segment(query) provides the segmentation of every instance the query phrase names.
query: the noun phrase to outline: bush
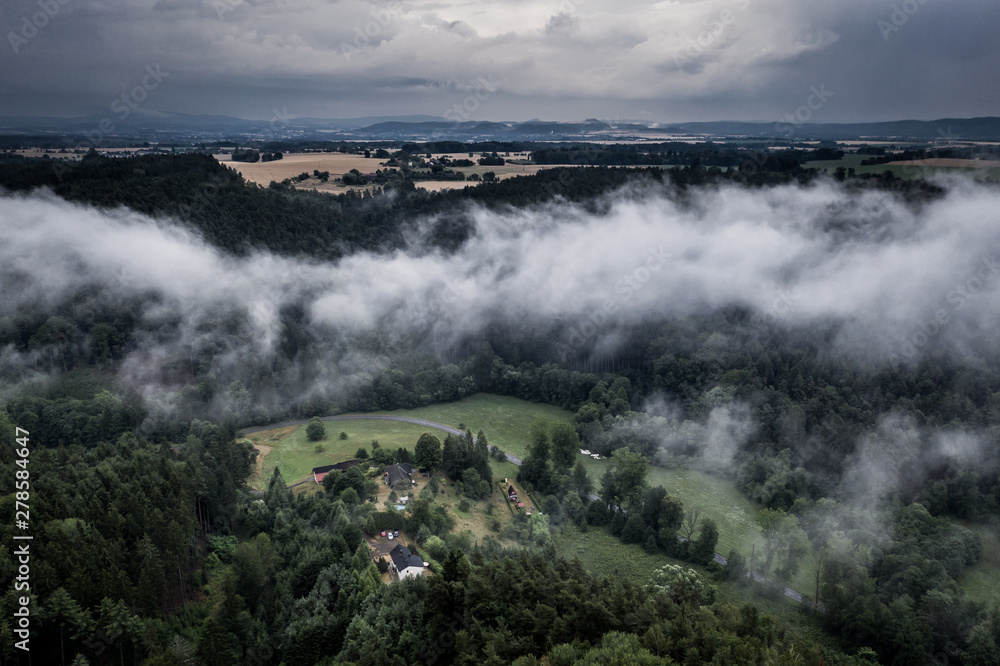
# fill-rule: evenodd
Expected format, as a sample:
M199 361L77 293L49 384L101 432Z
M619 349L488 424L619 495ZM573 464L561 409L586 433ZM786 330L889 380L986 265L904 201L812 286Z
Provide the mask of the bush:
M607 525L610 520L610 514L607 508L601 500L590 502L585 513L587 524L601 527Z
M468 512L472 508L468 500L463 498L458 505L458 509L463 512Z
M381 448L373 448L370 458L373 463L382 466L387 466L392 464L395 460L393 452L387 449Z
M625 518L624 514L621 510L613 511L613 515L610 522L609 530L614 536L621 537L626 524L627 519Z
M307 426L306 430L306 434L309 441L317 441L325 439L326 435L325 426L321 420L317 417L313 417Z
M348 437L347 433L342 431L339 435L339 439L341 440L345 440L349 438Z
M405 528L405 517L401 512L393 511L378 511L370 514L374 527L375 533L388 529L401 530Z
M720 571L728 580L735 581L744 586L748 581L747 575L747 563L745 558L735 550L730 550L727 557L728 565Z
M718 530L714 522L710 519L703 519L699 535L692 544L690 548L691 561L703 565L707 564L713 560L718 539Z
M542 499L541 508L544 514L549 517L550 524L555 525L559 525L563 520L564 515L562 506L557 498L553 495L548 495Z
M260 152L254 149L238 149L233 152L231 157L232 161L250 163L254 163L260 161Z
M636 512L626 520L622 529L621 536L622 542L628 544L642 543L647 527L641 516Z
M444 541L439 536L433 535L428 538L424 544L424 548L432 558L439 560L443 559L447 554L447 547Z
M356 451L355 457L359 460L367 460L369 456L367 451L363 446Z
M237 536L211 536L208 538L210 554L216 555L222 563L230 563L238 544Z
M498 156L496 152L478 159L478 164L482 166L501 166L505 164L505 161L503 157Z
M482 479L478 471L470 467L463 472L461 482L462 488L461 493L474 500L482 500L489 496L491 488L488 482L484 479Z

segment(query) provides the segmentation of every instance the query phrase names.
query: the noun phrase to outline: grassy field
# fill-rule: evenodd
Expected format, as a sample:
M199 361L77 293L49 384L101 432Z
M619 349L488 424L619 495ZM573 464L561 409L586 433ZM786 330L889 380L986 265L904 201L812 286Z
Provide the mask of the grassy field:
M862 166L860 162L871 157L867 155L847 154L839 160L828 160L805 162L802 167L822 169L832 174L838 167L854 168L857 175L872 174L881 174L889 170L896 176L903 179L920 178L929 178L935 175L966 175L977 180L997 180L1000 176L1000 168L978 168L945 166L894 164L882 164Z
M482 428L490 443L516 455L525 454L530 443L530 428L535 419L539 417L554 421L571 422L572 413L551 405L529 402L511 397L480 393L456 402L440 404L409 410L396 410L376 413L411 417L429 420L456 427L463 425L475 434Z
M469 511L462 511L459 507L463 498L458 496L454 483L450 482L443 485L433 499L435 503L448 507L456 522L453 533L470 532L477 542L489 534L505 545L514 546L513 542L501 538L501 534L513 521L513 517L498 486L494 484L493 492L486 500L478 501L469 500ZM494 519L499 523L497 532L489 528Z
M662 485L668 492L682 500L686 508L696 508L701 510L701 516L713 520L720 531L717 552L727 554L731 548L748 554L753 543L760 543L761 533L755 521L757 510L753 505L730 481L698 471L684 469L650 466L646 480L653 487ZM610 460L597 460L580 455L597 489Z
M704 473L688 470L650 467L648 479L651 486L661 485L669 492L682 500L686 507L701 508L701 516L714 520L719 530L719 540L715 550L726 555L732 548L749 557L752 544L756 542L759 548L762 543L761 531L755 521L756 509L730 482ZM808 573L804 568L792 583L799 586L808 580ZM593 467L606 467L608 461L595 461ZM638 555L646 555L642 550L636 547Z
M594 574L612 577L623 577L639 584L647 583L653 571L667 564L675 564L681 562L668 557L664 553L648 554L637 545L626 545L602 528L590 528L584 531L570 524L565 524L553 533L554 541L558 555L568 560L579 559L586 569Z
M647 477L648 484L653 487L662 485L669 493L681 499L687 508L699 508L703 517L712 518L719 530L719 540L716 550L724 555L731 549L749 553L752 543L760 541L760 530L755 521L756 508L730 481L698 471L650 466ZM610 463L608 459L597 460L581 454L578 459L583 462L595 486L595 490L599 489L601 479ZM528 452L526 444L523 449L512 446L504 448L509 452L522 457Z
M261 465L261 475L253 483L254 487L265 485L275 467L279 466L286 482L293 483L307 477L313 467L353 458L357 449L363 446L370 451L370 441L377 438L382 446L394 448L405 447L412 451L420 434L428 431L443 439L444 433L418 425L388 421L326 421L327 439L321 442L326 450L316 454L316 444L307 440L304 426L263 431L246 436L258 446L270 447ZM409 410L397 410L379 413L423 419L457 427L462 425L476 433L482 428L490 442L516 455L524 455L529 447L531 423L538 417L569 422L573 414L554 406L528 402L511 397L479 394L461 401ZM517 468L513 463L490 461L495 477L516 476ZM348 440L337 439L341 430L348 433Z
M776 617L803 640L815 642L831 653L840 652L836 641L821 629L816 618L806 613L800 605L784 597L772 599L761 596L752 588L714 580L704 568L671 558L661 553L648 554L637 545L624 545L604 529L591 528L584 532L571 525L564 525L554 532L554 541L558 555L568 560L579 559L586 569L593 574L611 577L624 577L640 585L646 584L654 570L667 564L678 564L695 570L707 581L716 586L718 601L739 606L750 603L758 607L762 612Z
M358 448L363 447L371 453L371 440L377 439L381 446L394 449L405 447L412 451L420 435L424 432L441 433L418 425L385 421L344 421L326 423L327 438L320 442L312 442L307 439L304 426L269 430L246 435L258 447L271 447L266 453L260 466L260 473L250 482L253 487L263 490L276 465L280 470L285 481L290 484L307 478L314 467L335 463L354 458ZM348 433L347 440L338 439L341 431ZM318 453L315 448L320 443L325 450Z
M1000 603L1000 532L985 526L975 525L965 525L980 534L982 541L982 548L979 561L976 566L967 570L960 582L970 599L990 604Z
M747 498L729 481L697 471L651 467L648 480L652 486L661 485L670 493L678 497L689 507L701 508L702 516L713 519L719 529L719 540L716 550L724 555L734 548L740 552L749 552L751 545L755 540L760 546L761 532L755 521L757 510Z
M433 405L417 409L386 411L377 413L423 419L455 427L462 426L471 430L475 436L481 428L491 444L522 458L526 454L530 443L530 428L536 418L543 418L553 422L558 421L571 422L572 413L551 405L528 402L512 397L487 394L478 394L456 402ZM490 460L495 478L512 477L517 475L517 466L511 463ZM435 433L442 439L444 434Z

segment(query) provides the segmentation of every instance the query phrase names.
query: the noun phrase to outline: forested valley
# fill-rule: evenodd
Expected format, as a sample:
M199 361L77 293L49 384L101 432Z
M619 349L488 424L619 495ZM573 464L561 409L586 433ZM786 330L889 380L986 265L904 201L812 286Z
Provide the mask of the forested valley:
M470 284L501 287L527 247L502 244L536 224L538 244L588 220L622 223L625 213L669 200L677 216L701 220L709 199L793 200L791 217L817 215L825 224L802 234L833 254L920 242L920 223L948 193L949 184L881 179L834 184L804 169L616 168L555 169L465 190L435 193L405 187L336 196L252 185L204 154L111 159L92 154L73 166L6 156L0 160L5 215L24 215L5 232L0 313L0 452L6 516L14 514L15 427L30 432L33 542L32 596L37 663L248 664L913 664L946 655L949 664L1000 663L1000 609L968 598L959 580L981 557L980 527L996 530L1000 507L1000 374L995 337L997 274L974 265L939 279L946 295L929 310L946 311L954 327L916 313L902 343L884 343L877 318L812 307L782 292L761 297L770 310L747 298L686 297L693 270L663 302L633 268L601 276L617 299L611 309L554 287L511 314L500 301L473 310ZM386 520L357 471L329 475L318 493L296 496L277 473L262 494L247 487L257 455L237 430L289 419L444 404L482 392L556 405L574 412L573 427L536 432L518 480L544 501L545 516L519 517L515 549L490 539L468 544L427 496L401 527L442 544L432 575L385 585L363 539ZM728 567L711 563L716 541L707 520L684 527L684 508L668 489L643 487L640 471L651 465L697 469L730 480L758 507L768 540L763 584L748 582L748 553L728 552ZM561 523L596 530L679 562L651 572L647 584L595 575L557 556L548 533ZM80 233L136 234L135 251L160 245L167 273L172 254L190 253L208 268L192 267L191 286L174 292L113 254L80 255L64 250L47 222L53 211L79 217ZM749 587L764 600L780 597L782 581L806 568L818 572L801 609L823 638L790 627L753 605L717 601L717 586ZM14 560L5 546L0 558L4 663L20 663L12 632ZM471 434L444 443L452 480L471 465L484 478L489 465L475 457ZM612 459L612 473L594 480L570 458L580 447ZM662 264L712 253L706 246L663 250ZM428 281L422 292L394 293L380 281L387 281ZM860 203L847 211L827 202L824 187ZM574 279L551 251L555 285ZM274 278L275 294L239 288L240 276L259 287ZM807 284L790 269L781 284Z

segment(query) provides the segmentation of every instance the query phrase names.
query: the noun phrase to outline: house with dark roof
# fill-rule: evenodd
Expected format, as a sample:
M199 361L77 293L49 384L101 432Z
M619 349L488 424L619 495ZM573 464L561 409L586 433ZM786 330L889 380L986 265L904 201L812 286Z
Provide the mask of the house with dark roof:
M412 467L406 463L397 463L386 468L383 477L387 485L392 486L398 481L404 480L408 483L414 483L412 478L413 472Z
M400 579L424 575L425 571L424 563L421 557L413 553L406 547L401 544L393 548L390 552L390 568Z

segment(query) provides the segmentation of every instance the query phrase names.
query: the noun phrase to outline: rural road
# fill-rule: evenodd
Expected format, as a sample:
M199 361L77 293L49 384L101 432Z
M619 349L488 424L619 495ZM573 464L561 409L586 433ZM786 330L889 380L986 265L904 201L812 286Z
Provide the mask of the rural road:
M438 430L458 436L464 436L464 431L458 428L430 421L408 417L388 415L344 415L321 417L321 420L325 422L355 420L378 420L402 422L419 425ZM295 426L307 424L310 419L301 419L272 424L265 426L242 429L238 432L242 435L289 426ZM799 603L803 603L802 594L786 586L783 591L785 596ZM715 553L713 559L717 563L724 566L728 566L728 559L719 553ZM522 459L505 452L507 460L518 466L522 465ZM760 574L754 573L754 581L763 583L766 579ZM591 492L589 496L592 501L600 499L598 495ZM678 536L681 541L683 537Z

